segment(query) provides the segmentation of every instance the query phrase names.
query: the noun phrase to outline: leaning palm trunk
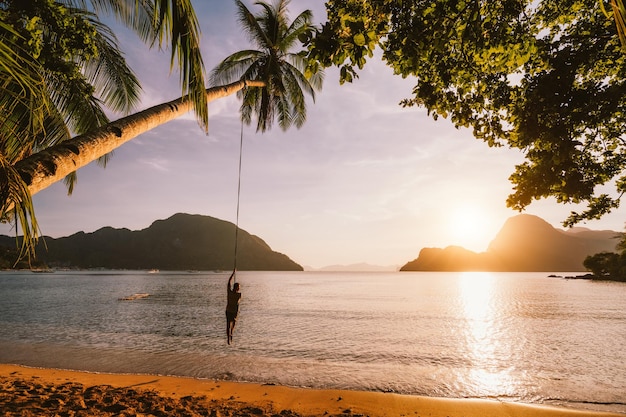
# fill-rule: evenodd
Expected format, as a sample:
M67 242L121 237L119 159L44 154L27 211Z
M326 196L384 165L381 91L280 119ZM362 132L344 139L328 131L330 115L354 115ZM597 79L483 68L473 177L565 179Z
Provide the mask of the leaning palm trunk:
M190 111L193 107L192 101L185 96L178 99L162 104L153 107L110 123L94 131L74 138L36 153L16 163L14 167L20 174L26 184L31 195L35 194L80 168L110 152L130 140L158 126L174 119ZM245 87L264 87L265 83L261 81L238 81L224 86L213 87L206 90L208 102L236 93Z

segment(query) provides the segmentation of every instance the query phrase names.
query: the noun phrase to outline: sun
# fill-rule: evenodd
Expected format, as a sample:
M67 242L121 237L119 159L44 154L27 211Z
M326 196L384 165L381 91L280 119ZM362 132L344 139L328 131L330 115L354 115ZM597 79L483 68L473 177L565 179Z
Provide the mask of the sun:
M449 236L454 240L450 244L461 246L467 249L475 251L485 251L490 241L495 237L493 227L493 222L490 216L489 211L476 205L459 205L450 212L447 221Z

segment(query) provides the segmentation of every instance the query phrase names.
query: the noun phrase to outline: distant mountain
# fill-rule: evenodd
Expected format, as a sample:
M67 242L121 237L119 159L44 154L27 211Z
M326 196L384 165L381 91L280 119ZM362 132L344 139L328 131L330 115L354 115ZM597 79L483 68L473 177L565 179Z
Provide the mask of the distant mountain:
M235 229L235 224L207 216L178 213L165 220L158 220L146 229L135 231L105 227L91 233L80 232L70 236L56 239L45 237L46 250L42 241L37 247L37 259L51 267L131 269L196 270L228 270L233 268ZM238 253L237 266L239 270L282 270L301 271L303 268L283 254L274 251L260 238L240 229L238 235ZM0 235L0 246L15 247L15 238Z
M477 253L458 246L451 246L444 248L423 248L420 252L418 258L409 262L400 268L400 271L479 271L506 270L503 268L498 268L493 266L489 256L485 253Z
M356 263L358 264L340 265L332 265L319 268L305 267L305 270L316 271L341 272L383 272L398 271L399 266L395 265L387 266L373 265L366 263Z
M584 228L576 228L565 231L557 229L537 216L523 214L508 219L488 248L486 252L477 253L459 247L451 246L444 249L436 248L425 248L420 251L418 258L404 265L400 271L561 271L566 272L585 271L583 264L585 257L604 251L614 252L620 233L613 231L594 231Z

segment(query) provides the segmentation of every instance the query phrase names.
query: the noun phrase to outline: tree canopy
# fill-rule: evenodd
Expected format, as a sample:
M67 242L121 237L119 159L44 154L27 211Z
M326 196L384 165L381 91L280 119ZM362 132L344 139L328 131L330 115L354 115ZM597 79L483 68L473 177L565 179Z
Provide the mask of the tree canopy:
M526 158L510 176L514 191L507 199L508 206L521 211L534 200L553 196L560 203L585 203L587 208L581 212L573 212L563 224L572 225L582 220L598 218L617 207L626 188L625 97L625 56L618 33L620 15L612 16L599 0L543 0L536 2L523 0L465 1L432 0L392 1L328 0L326 4L329 19L309 42L309 55L324 66L339 65L341 82L351 81L378 47L382 48L383 60L401 77L415 77L416 83L411 96L402 101L403 106L424 106L433 118L446 117L457 127L471 127L476 138L484 140L489 146L506 146L521 150Z

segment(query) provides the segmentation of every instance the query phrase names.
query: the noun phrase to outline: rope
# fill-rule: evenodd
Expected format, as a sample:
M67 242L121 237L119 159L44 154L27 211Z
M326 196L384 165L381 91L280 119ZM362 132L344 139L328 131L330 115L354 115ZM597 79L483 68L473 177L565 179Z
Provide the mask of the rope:
M244 123L242 118L241 124L239 156L238 175L237 199L236 214L235 244L234 247L234 262L233 271L236 271L237 266L238 244L239 220L240 205L241 185L242 160L243 146L243 135ZM236 278L233 279L236 280Z

